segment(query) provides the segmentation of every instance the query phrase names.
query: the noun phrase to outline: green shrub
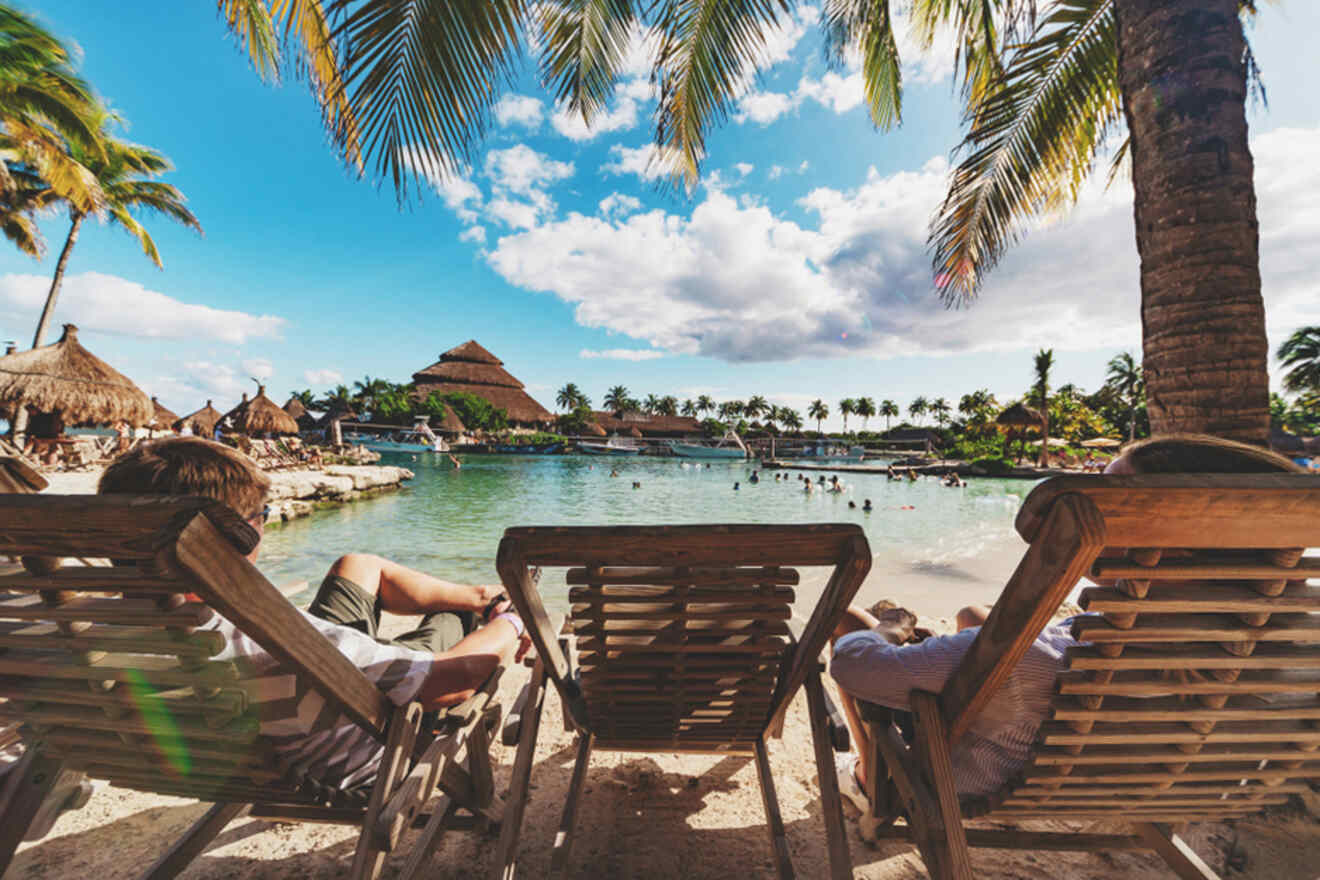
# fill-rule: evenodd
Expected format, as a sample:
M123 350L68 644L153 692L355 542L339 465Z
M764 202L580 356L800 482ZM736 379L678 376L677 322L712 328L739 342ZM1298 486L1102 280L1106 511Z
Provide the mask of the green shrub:
M972 467L988 475L1000 475L1009 472L1014 466L1009 460L998 457L983 457L972 462Z

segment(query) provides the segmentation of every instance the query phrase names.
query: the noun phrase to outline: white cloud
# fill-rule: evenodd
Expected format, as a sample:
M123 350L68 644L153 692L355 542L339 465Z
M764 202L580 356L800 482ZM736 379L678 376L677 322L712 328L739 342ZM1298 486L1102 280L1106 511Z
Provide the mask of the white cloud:
M780 93L752 91L742 98L738 105L738 110L733 115L734 121L740 123L750 121L763 125L772 123L795 108L799 102L792 96Z
M652 349L619 349L597 350L582 349L579 353L579 357L585 359L601 359L620 360L638 362L665 357L665 352Z
M537 223L540 213L535 205L519 200L500 197L492 200L487 206L486 211L490 217L516 229L532 229Z
M631 148L616 144L610 147L610 154L613 158L602 165L601 170L609 174L622 175L633 174L643 181L652 181L660 178L664 173L657 149L653 144L646 144L637 148Z
M605 133L629 130L636 126L638 119L638 110L637 101L630 97L622 96L615 99L614 106L596 115L589 127L583 120L581 115L564 108L555 113L551 119L552 125L559 134L574 141L589 141Z
M56 309L55 321L73 323L84 330L149 339L213 340L238 345L253 339L280 339L287 323L284 318L271 315L258 315L184 302L121 277L91 271L65 277ZM11 273L0 277L0 316L25 326L34 325L50 286L50 278L45 276Z
M516 194L528 195L558 181L571 177L574 172L574 163L557 161L522 144L510 148L490 151L485 158L484 173L498 187Z
M632 196L615 192L603 199L598 204L599 213L606 217L623 216L640 210L642 206L641 201Z
M794 97L798 102L809 99L817 102L837 113L843 113L861 104L865 98L861 73L855 71L845 76L833 71L828 71L819 80L804 76L800 81Z
M460 233L459 240L462 241L480 244L485 244L487 240L487 236L486 229L481 226L473 226L464 230Z
M544 114L542 102L533 97L523 95L514 94L505 96L494 106L494 116L501 126L519 125L532 129L537 129L540 125Z
M640 102L656 99L657 87L645 76L624 81L616 87L616 96L630 99Z
M242 369L252 377L264 382L273 376L275 372L272 362L266 358L253 358L242 361Z
M768 172L769 179L774 180L782 176L786 171L785 167L778 165L773 165Z
M182 364L186 375L180 383L186 387L192 387L207 395L216 402L216 408L224 413L230 405L238 403L244 393L253 396L255 390L248 378L240 375L231 365L206 361L192 361Z
M303 376L304 380L311 385L316 386L330 386L344 382L342 373L338 370L330 368L322 368L320 369L309 369L304 371Z
M482 205L482 192L477 185L465 177L454 175L450 175L442 178L430 178L433 188L443 199L447 207L454 212L463 223L474 223L478 217L477 210Z
M551 292L573 306L580 325L618 332L661 351L705 355L735 362L852 355L883 357L1019 350L1044 346L1068 350L1113 349L1140 345L1139 284L1129 185L1117 185L1105 193L1098 177L1069 217L1037 229L1005 256L972 308L946 311L933 295L926 237L929 219L945 193L948 163L937 157L918 169L883 176L873 171L852 189L816 188L800 201L811 221L800 223L710 187L686 216L656 210L613 219L572 213L502 238L486 259L508 282L526 289ZM1301 323L1320 323L1314 288L1320 260L1312 244L1320 227L1320 166L1306 158L1320 153L1319 129L1270 132L1253 139L1261 231L1262 272L1273 340Z
M797 173L802 174L806 173L810 169L810 164L808 160L803 160L800 164L797 169Z
M753 171L755 166L746 162L735 163L734 167L742 177L746 177Z

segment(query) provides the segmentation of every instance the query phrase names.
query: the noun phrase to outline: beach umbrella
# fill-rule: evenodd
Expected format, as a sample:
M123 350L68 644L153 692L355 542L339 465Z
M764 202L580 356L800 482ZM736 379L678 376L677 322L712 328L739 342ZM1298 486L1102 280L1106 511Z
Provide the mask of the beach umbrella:
M1047 444L1051 447L1066 447L1070 444L1066 439L1057 437L1050 437Z
M129 379L92 354L78 342L76 325L66 324L61 338L53 344L0 357L0 410L12 414L24 407L36 413L50 414L63 424L103 424L124 421L134 426L148 425L154 415L151 399Z
M153 408L153 417L150 425L157 430L167 430L171 425L180 420L178 416L160 403L155 396L151 396L151 401Z
M225 422L237 432L249 435L274 434L297 434L299 429L297 421L265 395L265 385L258 385L257 395L250 400L244 395L244 400L224 417Z
M998 424L1016 428L1041 427L1044 423L1044 419L1040 412L1018 401L1000 413L996 420Z
M216 425L222 417L222 413L213 408L212 400L208 399L204 407L177 420L172 426L175 431L181 431L185 425L189 425L195 435L210 438Z
M1086 448L1097 448L1104 449L1117 448L1122 445L1122 441L1112 438L1098 437L1082 441L1080 445Z

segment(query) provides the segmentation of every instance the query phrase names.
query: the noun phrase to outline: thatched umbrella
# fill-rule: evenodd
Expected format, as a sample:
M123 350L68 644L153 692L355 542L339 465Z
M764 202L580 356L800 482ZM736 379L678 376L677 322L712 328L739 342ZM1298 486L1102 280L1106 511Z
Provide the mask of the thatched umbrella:
M1024 440L1026 429L1033 427L1040 428L1044 426L1044 417L1036 410L1027 406L1021 402L1017 402L1000 413L996 420L997 423L1005 426L1009 429L1007 441L1010 445L1012 438L1015 433L1021 444Z
M175 421L172 426L175 431L181 431L185 426L189 426L195 435L209 438L213 434L215 426L222 418L222 414L212 407L212 400L208 399L204 407Z
M264 392L264 386L259 385L257 395L249 401L244 394L244 400L224 418L237 432L249 435L274 434L297 434L299 429L297 422L285 411L268 398Z
M14 414L24 407L35 413L47 414L54 420L57 434L64 424L103 424L124 421L134 426L148 425L154 415L150 398L129 379L87 351L77 340L77 326L66 324L61 338L53 344L0 357L0 410Z
M154 412L151 427L157 430L168 430L174 423L179 421L179 417L173 412L166 407L159 403L156 397L152 395L151 400Z
M302 401L295 397L290 397L283 407L284 411L292 417L302 431L310 430L315 427L317 420L308 411Z
M603 437L607 436L607 432L602 426L595 422L591 422L586 425L583 432L588 435Z
M1117 439L1101 437L1098 437L1080 442L1080 446L1087 448L1100 448L1104 449L1117 448L1122 445L1122 441Z

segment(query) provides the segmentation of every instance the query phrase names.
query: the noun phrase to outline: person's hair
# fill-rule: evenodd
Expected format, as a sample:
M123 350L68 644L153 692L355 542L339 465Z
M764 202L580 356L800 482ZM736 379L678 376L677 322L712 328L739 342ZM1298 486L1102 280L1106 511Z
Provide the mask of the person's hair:
M1149 474L1164 473L1246 473L1301 472L1302 468L1283 456L1264 448L1232 440L1202 434L1178 433L1158 436L1132 444L1122 450L1121 457L1125 457L1137 473Z
M202 496L220 501L247 519L261 512L270 484L269 478L240 452L222 444L198 437L180 437L144 444L121 455L105 470L98 483L98 494L157 494Z

